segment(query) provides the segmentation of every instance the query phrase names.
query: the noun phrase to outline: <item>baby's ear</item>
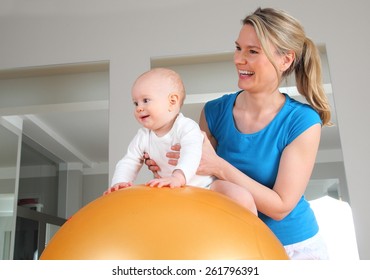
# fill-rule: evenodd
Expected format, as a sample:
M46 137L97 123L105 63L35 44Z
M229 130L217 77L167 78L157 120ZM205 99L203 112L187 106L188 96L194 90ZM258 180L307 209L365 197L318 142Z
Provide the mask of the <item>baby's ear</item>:
M178 93L174 92L175 93L170 93L169 96L168 95L170 105L174 106L174 105L178 104L180 100L179 100L180 98Z

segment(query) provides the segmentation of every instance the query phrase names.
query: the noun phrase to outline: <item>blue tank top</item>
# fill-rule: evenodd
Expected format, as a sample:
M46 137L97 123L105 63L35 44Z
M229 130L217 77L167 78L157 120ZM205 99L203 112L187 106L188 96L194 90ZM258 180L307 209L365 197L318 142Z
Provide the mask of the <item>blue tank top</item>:
M248 134L241 133L235 126L233 115L233 109L236 98L241 91L235 93L225 95L217 99L207 102L205 106L205 115L207 123L211 133L217 141L216 151L218 155L227 161L248 176L269 188L273 188L277 175L281 155L285 147L290 144L293 140L307 129L313 125L321 122L319 115L313 108L306 104L301 103L291 98L285 94L285 102L282 108L270 123L264 128L256 133ZM302 196L295 208L283 220L279 221L274 220L260 212L259 217L276 235L283 245L288 245L302 241L315 235L318 231L318 225L314 214L307 200Z

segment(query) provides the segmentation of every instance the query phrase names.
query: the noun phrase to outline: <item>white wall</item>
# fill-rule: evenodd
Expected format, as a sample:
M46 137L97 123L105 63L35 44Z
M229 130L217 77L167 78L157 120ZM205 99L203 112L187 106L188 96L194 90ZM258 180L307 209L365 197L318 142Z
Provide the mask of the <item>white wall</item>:
M131 84L138 74L148 69L151 57L219 52L233 50L234 42L240 27L240 19L260 5L281 8L286 10L301 20L308 34L316 43L326 43L343 150L348 187L354 218L361 259L370 259L370 242L367 241L370 234L370 221L366 215L369 211L368 200L370 193L367 173L362 170L369 170L370 147L366 144L369 140L366 131L370 117L368 106L370 97L367 91L370 60L368 53L370 42L369 33L367 29L370 25L368 13L368 3L362 0L342 1L305 1L283 0L278 2L273 0L260 1L240 0L206 0L202 1L190 0L173 1L169 0L145 1L116 1L112 0L98 1L79 0L59 1L34 1L0 0L0 34L1 38L0 69L106 60L110 61L110 175L116 162L122 155L123 149L138 127L131 113L131 104L129 95Z

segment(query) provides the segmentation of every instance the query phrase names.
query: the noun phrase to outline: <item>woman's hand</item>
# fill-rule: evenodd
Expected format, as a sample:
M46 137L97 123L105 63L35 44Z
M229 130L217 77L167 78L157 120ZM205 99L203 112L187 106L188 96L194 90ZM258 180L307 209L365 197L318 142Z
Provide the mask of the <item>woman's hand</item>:
M172 151L167 153L166 156L169 158L168 163L171 165L176 166L178 162L179 157L180 159L180 155L181 145L178 143L170 147Z
M220 158L216 153L214 148L207 136L206 132L202 132L204 136L203 144L202 149L202 155L200 163L197 172L198 175L207 175L214 176L219 178L220 174L219 175L218 171L220 168L219 162Z
M168 163L171 165L176 166L180 157L180 152L181 146L180 144L176 144L170 147L172 151L167 153L166 156L169 158ZM154 160L150 159L150 157L148 153L144 153L144 162L148 167L149 170L153 172L154 176L154 178L160 178L158 171L160 171L160 167L158 166Z
M144 161L145 165L147 165L149 170L153 172L154 178L160 178L158 171L160 171L160 169L159 167L154 160L151 159L148 153L145 152L143 156L144 157Z

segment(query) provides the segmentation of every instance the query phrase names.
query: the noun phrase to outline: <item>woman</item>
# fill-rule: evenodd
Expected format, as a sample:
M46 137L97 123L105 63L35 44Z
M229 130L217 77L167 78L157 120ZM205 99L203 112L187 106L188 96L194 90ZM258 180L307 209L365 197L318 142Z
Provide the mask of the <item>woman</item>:
M259 217L264 221L280 240L291 259L327 259L326 247L319 235L319 230L315 215L304 197L304 193L311 175L319 145L322 125L330 125L330 109L323 88L321 78L321 66L318 50L312 41L306 36L302 27L298 21L283 11L268 8L264 9L258 8L255 12L245 18L237 40L234 59L239 78L238 86L241 90L206 103L200 118L200 126L209 138L204 141L202 159L197 173L201 175L212 175L223 181L232 183L233 190L221 185L217 191L250 192L257 207ZM292 73L295 74L298 92L306 98L308 104L299 103L285 94L280 92L278 88L282 80ZM180 155L174 152L169 154L172 160Z

